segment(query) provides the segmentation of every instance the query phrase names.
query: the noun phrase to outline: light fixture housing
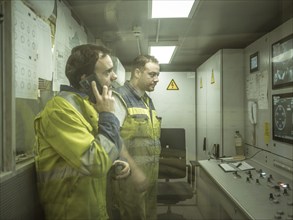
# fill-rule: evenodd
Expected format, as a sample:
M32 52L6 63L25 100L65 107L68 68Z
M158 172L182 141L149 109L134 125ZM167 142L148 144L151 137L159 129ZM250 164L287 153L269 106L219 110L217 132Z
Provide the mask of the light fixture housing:
M151 0L151 18L185 18L192 17L190 16L194 13L190 13L195 10L196 6L194 8L193 6L195 2L200 0Z
M149 40L149 54L155 56L158 60L160 64L167 64L171 63L172 60L177 48L179 45L179 40L177 39L166 39L164 40L159 41L161 42L152 41L154 40Z
M169 64L171 61L175 51L176 47L177 46L150 46L150 50L149 54L157 58L160 64Z

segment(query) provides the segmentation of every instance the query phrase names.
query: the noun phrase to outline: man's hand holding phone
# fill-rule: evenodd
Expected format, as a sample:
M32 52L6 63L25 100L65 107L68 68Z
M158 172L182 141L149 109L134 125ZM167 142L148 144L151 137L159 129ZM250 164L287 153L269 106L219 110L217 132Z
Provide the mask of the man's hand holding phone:
M91 84L94 96L95 96L96 102L94 105L95 109L99 112L114 112L114 106L115 100L112 95L112 90L107 87L108 86L103 86L103 89L102 94L100 94L97 88L96 82L92 80Z

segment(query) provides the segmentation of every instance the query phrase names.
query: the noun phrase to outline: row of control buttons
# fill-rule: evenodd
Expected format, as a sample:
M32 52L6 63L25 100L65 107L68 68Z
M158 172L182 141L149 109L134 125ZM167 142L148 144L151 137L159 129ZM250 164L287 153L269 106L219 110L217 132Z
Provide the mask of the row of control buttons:
M271 189L274 190L274 193L269 193L269 200L274 204L279 204L280 208L275 212L274 219L282 219L293 220L293 207L288 209L291 210L287 215L286 213L283 209L287 210L286 206L288 207L293 206L292 195L290 198L291 188L289 183L277 182L274 178L272 174L268 174L268 175L261 169L253 171L254 170L249 170L245 172L247 174L246 178L244 178L247 183L253 183L253 182L258 185L262 185L267 186ZM238 179L242 179L242 173L238 172L239 171L234 171L233 174L234 178ZM287 205L283 204L283 201L287 201ZM284 200L283 197L287 199ZM282 195L282 199L280 198Z

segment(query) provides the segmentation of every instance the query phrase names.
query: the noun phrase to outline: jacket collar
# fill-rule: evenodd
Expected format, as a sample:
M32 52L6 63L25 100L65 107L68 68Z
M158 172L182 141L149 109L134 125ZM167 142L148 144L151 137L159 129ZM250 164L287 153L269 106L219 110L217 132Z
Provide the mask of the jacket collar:
M75 93L79 95L83 98L87 98L88 96L88 95L73 87L66 85L60 85L60 91L72 92Z
M125 80L124 86L138 99L148 99L149 97L146 92L141 96L139 94L133 86L131 85L129 80L127 80L126 82Z

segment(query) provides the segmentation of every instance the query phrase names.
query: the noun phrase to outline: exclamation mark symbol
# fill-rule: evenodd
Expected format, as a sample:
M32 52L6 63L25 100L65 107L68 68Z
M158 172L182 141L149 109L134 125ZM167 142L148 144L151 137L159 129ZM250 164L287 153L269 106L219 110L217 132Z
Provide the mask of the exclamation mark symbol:
M173 79L172 79L167 88L167 90L179 90L178 86L177 85Z
M211 80L211 84L214 84L215 83L214 72L212 68Z

